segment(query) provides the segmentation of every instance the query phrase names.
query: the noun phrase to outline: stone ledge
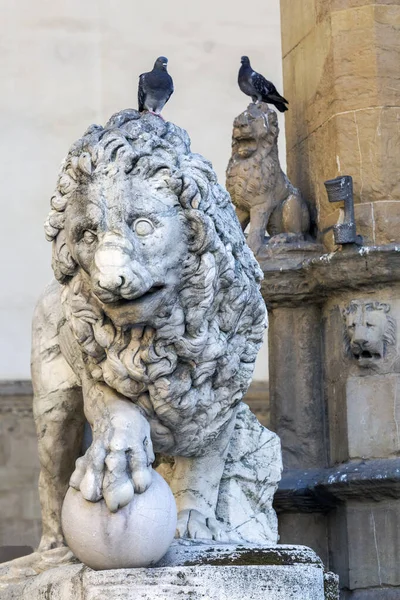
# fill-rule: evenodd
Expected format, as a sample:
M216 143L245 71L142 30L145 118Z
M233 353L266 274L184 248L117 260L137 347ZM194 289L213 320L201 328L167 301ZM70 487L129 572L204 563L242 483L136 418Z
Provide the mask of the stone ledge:
M232 547L206 544L195 544L183 541L175 542L167 557L157 567L103 571L94 571L80 564L68 565L48 570L35 577L7 584L0 582L0 596L2 600L71 600L132 600L138 598L145 600L164 600L187 597L193 600L296 600L335 600L337 596L337 578L331 574L324 574L323 564L311 549L300 546L280 546L265 548L249 546ZM251 555L257 553L256 564L252 563ZM213 561L217 564L206 564L200 561Z
M346 500L353 499L381 501L387 499L400 499L400 459L378 459L366 461L357 461L346 463L330 469L299 470L295 469L284 472L283 476L274 500L274 506L277 512L327 512L339 503Z
M257 257L265 276L262 285L261 291L268 308L273 308L277 306L295 306L302 305L306 302L318 303L330 296L332 292L337 292L360 289L381 284L392 284L400 281L400 244L391 244L383 246L358 246L350 245L330 254L320 254L307 249L307 253L300 248L289 249L281 248L266 248ZM315 243L315 251L319 247Z

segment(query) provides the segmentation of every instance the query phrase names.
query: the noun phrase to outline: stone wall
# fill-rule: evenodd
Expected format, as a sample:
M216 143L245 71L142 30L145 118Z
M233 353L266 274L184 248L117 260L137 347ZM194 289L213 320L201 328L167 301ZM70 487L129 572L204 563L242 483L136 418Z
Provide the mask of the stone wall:
M39 540L41 528L39 500L37 491L39 468L35 429L32 413L32 392L30 383L26 382L18 383L11 382L0 385L0 560L5 560L13 551L10 547L14 546L35 548Z
M299 187L315 208L319 227L327 246L332 248L333 240L329 230L342 216L336 205L329 204L324 188L324 181L345 174L353 175L357 226L366 243L383 244L400 239L400 218L396 203L400 196L400 184L398 174L400 169L399 136L400 105L399 66L400 36L400 6L397 0L376 1L368 0L281 0L283 59L285 94L292 102L286 120L288 174L295 185Z

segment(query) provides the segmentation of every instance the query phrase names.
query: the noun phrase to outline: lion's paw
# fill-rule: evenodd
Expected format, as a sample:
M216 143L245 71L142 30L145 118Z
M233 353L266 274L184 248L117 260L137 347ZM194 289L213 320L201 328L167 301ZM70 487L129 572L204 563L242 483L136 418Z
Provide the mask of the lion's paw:
M227 531L223 526L223 524L213 517L205 517L200 511L193 509L187 509L179 512L176 533L176 538L186 538L202 540L211 540L223 543L239 543L243 540L233 531Z
M152 483L152 464L154 460L154 454L150 434L150 427L147 421L134 404L128 410L121 410L109 418L106 424L103 420L101 429L93 431L93 442L85 454L76 461L76 468L70 479L70 486L81 491L84 498L89 501L96 502L103 497L110 511L114 512L128 504L132 500L134 493L144 493Z

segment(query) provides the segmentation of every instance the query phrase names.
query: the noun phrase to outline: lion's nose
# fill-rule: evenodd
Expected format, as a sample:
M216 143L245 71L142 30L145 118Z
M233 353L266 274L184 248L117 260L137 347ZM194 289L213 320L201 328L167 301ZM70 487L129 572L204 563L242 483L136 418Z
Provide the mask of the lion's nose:
M365 339L359 338L355 338L352 342L352 344L353 348L357 348L361 350L362 350L366 347L368 343Z
M119 290L123 285L125 283L125 279L122 275L109 273L110 274L101 274L98 280L98 286L103 289L111 292L115 292Z

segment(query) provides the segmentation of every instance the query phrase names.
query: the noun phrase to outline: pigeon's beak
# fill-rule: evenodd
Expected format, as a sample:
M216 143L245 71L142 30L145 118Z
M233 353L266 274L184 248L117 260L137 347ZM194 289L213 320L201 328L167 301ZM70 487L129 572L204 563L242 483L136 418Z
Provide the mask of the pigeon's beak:
M161 64L164 66L167 66L168 63L165 62Z

